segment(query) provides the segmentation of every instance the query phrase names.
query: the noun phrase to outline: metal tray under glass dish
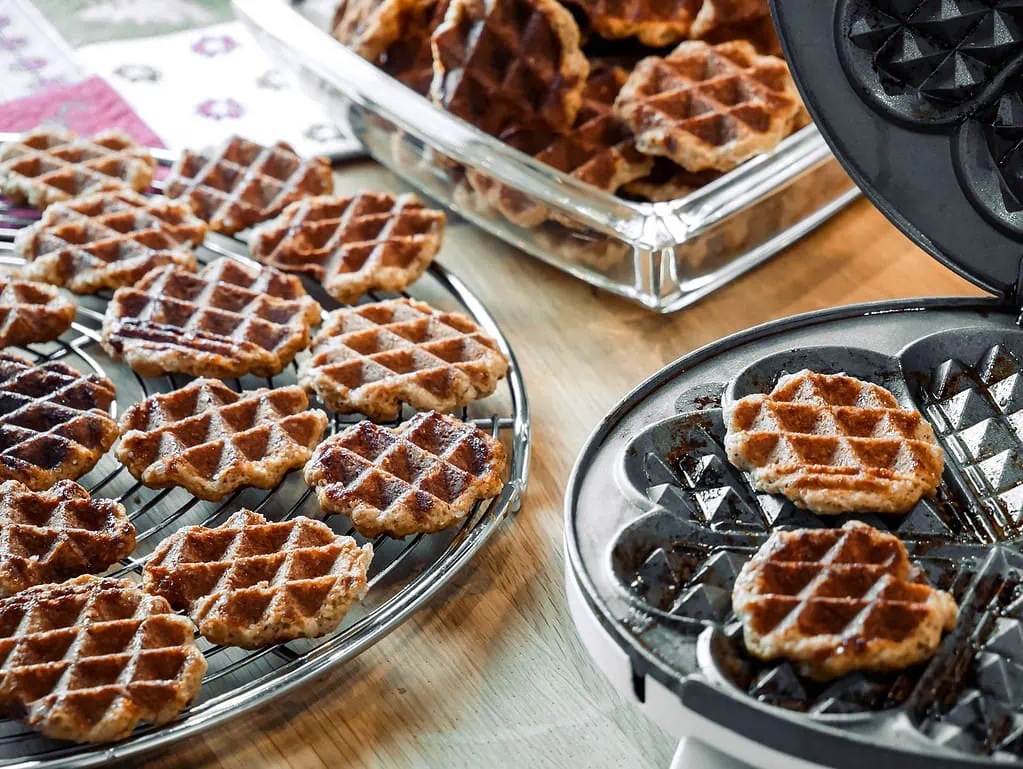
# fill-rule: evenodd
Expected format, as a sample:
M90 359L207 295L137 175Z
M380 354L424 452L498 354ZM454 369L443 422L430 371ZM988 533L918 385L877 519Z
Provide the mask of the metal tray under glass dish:
M783 249L849 203L858 193L812 125L785 140L774 152L755 159L682 199L657 203L630 202L595 189L530 158L439 109L337 42L326 32L322 14L305 11L317 24L283 3L264 0L233 0L234 10L275 58L297 72L302 83L330 108L335 119L348 125L371 155L424 194L430 196L496 236L573 275L658 312L672 312L690 304ZM546 220L537 226L518 226L479 200L465 180L466 169L481 173L513 192L518 206L546 212Z
M850 306L784 319L716 342L669 365L624 399L605 419L583 449L566 493L566 542L570 604L587 646L624 693L678 735L694 737L762 769L798 767L958 767L1023 761L1023 337L1014 308L993 300L938 298ZM932 585L952 592L960 606L959 622L929 662L890 674L853 673L823 684L805 678L787 661L760 662L746 651L730 597L737 573L773 530L840 526L852 516L898 536ZM720 405L752 393L769 392L781 374L805 368L826 373L841 372L888 387L905 407L919 409L932 424L947 458L938 496L920 501L907 515L815 516L779 496L757 492L746 475L727 462Z
M510 460L506 481L500 496L477 505L462 523L437 534L394 539L383 536L373 540L375 554L370 570L370 588L363 603L351 611L338 631L321 638L275 645L254 651L212 645L201 637L196 640L210 664L197 701L172 723L162 727L139 727L128 740L109 745L79 746L44 738L16 721L0 720L0 767L85 767L123 760L168 745L259 706L357 656L408 618L468 563L518 505L528 477L530 419L523 380L510 346L485 308L457 277L436 263L410 290L411 295L436 307L469 313L512 360L508 376L493 396L477 402L458 415L503 440ZM137 529L137 551L109 574L139 580L144 563L160 541L184 525L219 525L233 512L245 506L275 521L298 515L323 519L315 498L296 471L271 491L245 488L216 503L199 500L180 488L151 490L136 482L110 451L80 482L94 494L121 501ZM114 416L150 395L183 386L190 378L178 375L145 379L105 354L99 343L103 313L111 292L74 298L79 307L75 324L59 341L9 349L34 361L60 361L85 373L101 373L116 384L117 399L110 409ZM0 204L0 265L20 264L12 251L12 239L36 214ZM249 263L244 242L212 234L197 252L201 264L223 255ZM271 379L250 376L226 382L237 390L296 384L296 364ZM347 518L333 515L325 520L336 531L365 540L351 529ZM304 280L308 291L328 310L339 306L318 287ZM334 415L327 430L330 435L361 417ZM382 293L365 298L369 301L396 296ZM395 424L413 415L408 408ZM0 134L0 143L13 137Z

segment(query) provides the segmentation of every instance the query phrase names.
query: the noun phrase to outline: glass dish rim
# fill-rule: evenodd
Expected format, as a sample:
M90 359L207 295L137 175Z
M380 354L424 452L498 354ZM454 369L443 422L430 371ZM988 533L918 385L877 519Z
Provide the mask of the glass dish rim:
M444 155L487 174L539 200L576 223L611 236L635 248L657 251L687 244L719 222L744 209L832 156L820 132L811 124L782 141L774 151L757 156L718 179L684 197L662 202L630 202L580 181L514 149L431 103L346 47L286 3L261 0L231 0L234 11L264 47L271 48L278 58L300 75L313 76L319 89L335 89L346 99Z

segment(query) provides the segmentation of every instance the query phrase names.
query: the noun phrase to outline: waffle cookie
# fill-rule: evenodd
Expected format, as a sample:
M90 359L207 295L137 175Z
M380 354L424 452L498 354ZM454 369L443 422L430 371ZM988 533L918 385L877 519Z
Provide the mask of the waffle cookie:
M422 302L404 298L336 310L329 315L314 340L310 356L299 367L299 383L309 391L317 393L328 407L339 413L362 413L376 421L398 418L403 401L418 410L452 410L492 394L507 371L509 360L467 315L439 312Z
M395 537L440 531L464 519L477 501L497 496L503 487L501 476L506 463L506 453L500 442L473 426L448 415L429 412L417 414L406 423L390 429L365 421L349 427L318 446L304 472L306 482L314 489L323 512L348 516L357 531L370 538L385 534Z
M416 92L424 96L428 94L433 76L432 34L443 21L449 4L448 0L343 0L337 8L332 27L334 37Z
M323 158L302 159L285 142L266 147L235 136L225 141L218 149L201 152L186 150L173 166L165 184L165 193L168 197L181 199L188 204L196 215L208 223L212 230L227 234L232 234L278 215L288 204L305 196L328 194L333 191L333 178L329 162Z
M952 595L928 586L910 565L905 547L896 536L879 531L859 521L850 521L839 529L807 529L774 532L738 575L732 594L733 608L742 622L745 645L752 655L765 660L784 658L795 663L800 674L818 680L829 680L856 670L896 671L924 661L934 655L944 631L954 628L959 610Z
M590 66L581 51L579 30L570 12L554 0L452 0L444 21L433 33L434 75L430 92L431 99L458 117L492 135L498 136L509 128L561 130L571 129L582 103L582 94Z
M172 721L197 695L208 664L194 642L192 622L174 614L165 599L147 595L131 581L85 575L60 584L40 585L0 601L0 710L52 738L90 743L116 741L127 737L140 721L158 725Z
M29 343L50 341L56 339L71 326L76 314L76 307L57 290L45 284L0 275L0 347L25 345Z
M92 469L117 438L117 425L108 410L115 397L114 385L109 379L94 374L87 376L62 363L52 362L36 365L20 357L8 354L0 354L0 481L17 480L34 490L43 490L64 479L77 479Z
M713 45L698 41L688 41L681 44L666 57L647 57L636 66L616 99L614 111L635 133L638 148L646 154L669 157L689 172L711 170L728 171L754 156L772 150L805 114L787 66L781 58L758 55L753 45L745 41L735 41Z
M327 427L327 416L319 410L309 410L306 393L298 386L235 392L218 380L196 379L178 390L153 396L127 409L120 420L121 439L116 455L134 477L150 488L181 486L200 499L217 500L245 485L266 489L275 487L289 471L304 465Z
M335 631L350 608L367 593L367 573L373 553L372 545L359 546L353 538L336 534L325 524L303 516L279 522L268 521L261 515L243 508L215 529L196 525L179 530L160 544L145 568L143 586L148 593L166 598L175 609L187 611L203 636L213 643L250 649L300 638L314 638Z
M446 219L442 212L426 208L416 195L365 192L349 197L313 197L291 204L279 217L257 228L250 239L250 249L254 258L279 270L306 275L322 285L330 295L342 303L351 303L369 291L402 291L423 274L440 248Z
M198 265L190 247L201 244L206 234L206 224L193 215L186 205L159 197L144 197L130 190L118 190L87 196L48 207L39 222L20 231L15 242L15 251L29 263L21 270L25 277L63 286L76 293L87 294L134 284L153 268L171 264L193 272Z
M679 199L688 195L722 176L721 172L716 171L688 172L666 157L659 157L655 162L649 175L629 182L623 185L622 192L631 197L643 199L652 202L658 202Z
M7 596L36 585L58 582L84 574L102 572L133 552L135 547L135 528L128 520L124 506L110 499L92 499L87 491L76 483L64 480L44 492L34 492L17 480L0 483L0 595Z
M499 136L503 142L562 172L599 189L614 192L625 183L645 176L652 171L654 160L638 151L632 131L611 113L615 98L628 76L622 67L597 65L590 71L583 94L583 101L572 130L565 132L509 129ZM548 209L515 189L501 184L489 176L474 169L467 169L466 180L486 202L512 222L525 227L536 227L552 216Z
M726 432L725 445L731 463L750 472L758 489L785 494L798 506L824 515L851 512L903 513L909 511L922 496L934 494L940 482L945 458L931 426L917 411L901 408L895 396L883 387L842 375L826 375L806 370L781 377L771 393L750 395L725 407Z
M108 131L85 140L64 129L38 129L24 135L20 141L0 146L0 191L16 203L43 209L50 204L103 190L126 188L141 191L151 184L156 163L148 151L120 132Z
M114 358L124 359L133 370L146 377L173 372L227 378L250 374L270 377L280 372L309 343L311 326L319 320L321 308L304 290L299 279L265 267L245 266L227 257L207 264L197 275L172 265L150 272L138 284L118 289L107 307L103 325L102 347Z

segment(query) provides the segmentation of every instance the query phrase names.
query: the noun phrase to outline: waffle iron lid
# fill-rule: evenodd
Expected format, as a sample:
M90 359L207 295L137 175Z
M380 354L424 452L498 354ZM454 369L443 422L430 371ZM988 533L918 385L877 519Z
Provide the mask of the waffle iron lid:
M1023 305L1021 262L1023 255L1023 0L770 0L776 26L795 81L816 124L840 162L875 206L918 245L966 278L1018 306Z

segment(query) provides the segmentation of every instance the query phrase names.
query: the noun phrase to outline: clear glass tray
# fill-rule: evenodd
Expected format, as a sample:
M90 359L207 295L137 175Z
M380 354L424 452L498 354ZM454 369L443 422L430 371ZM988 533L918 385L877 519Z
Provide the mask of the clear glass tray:
M849 203L859 194L811 124L787 139L772 153L756 158L684 198L660 203L629 202L589 186L536 161L448 114L335 41L325 30L284 3L261 0L232 0L237 15L276 59L297 72L304 85L328 105L335 119L349 126L373 157L422 192L505 241L592 284L664 313L685 307L786 247ZM531 214L513 219L546 219L534 227L516 224L481 198L467 181L467 173L485 175L515 201L515 209Z

